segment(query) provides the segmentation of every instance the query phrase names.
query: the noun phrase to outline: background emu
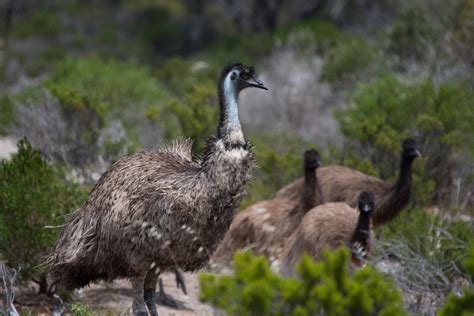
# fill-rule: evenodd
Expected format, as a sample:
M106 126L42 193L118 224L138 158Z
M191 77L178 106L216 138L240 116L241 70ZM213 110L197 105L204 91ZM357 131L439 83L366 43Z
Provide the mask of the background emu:
M396 217L408 203L410 198L412 164L415 158L421 156L415 140L408 138L403 141L400 168L398 179L395 184L343 166L328 166L317 169L317 176L322 194L322 197L325 202L345 202L352 207L356 207L358 202L358 195L360 191L369 191L373 193L375 197L375 208L372 216L372 220L374 227L387 223ZM303 185L303 180L299 179L277 191L276 198L294 201L298 200L298 193L301 189Z
M299 224L306 212L316 205L321 203L316 176L315 169L321 165L321 159L319 153L315 150L307 150L304 155L304 185L299 193L299 201L295 202L281 199L268 200L259 202L249 207L238 214L232 223L222 242L213 256L213 260L220 261L230 261L235 250L240 249L250 249L256 253L262 253L266 255L271 259L277 258L282 246L284 238L288 237L291 233Z
M352 262L358 266L371 250L371 236L370 219L371 213L374 207L374 197L372 193L368 192L362 192L359 197L357 210L342 202L322 204L308 211L301 223L298 227L285 243L281 258L283 271L290 270L299 260L302 255L306 253L317 260L321 259L322 252L325 247L334 249L342 245L346 245L351 249L352 255Z
M52 279L60 286L70 289L80 287L99 279L111 280L120 277L131 277L133 290L133 312L137 315L148 315L147 308L151 315L157 315L155 290L159 272L180 268L186 271L193 271L201 268L208 260L229 227L250 178L250 170L254 163L252 152L242 133L238 113L238 93L246 87L265 88L252 67L236 64L223 69L218 86L221 113L217 137L212 137L208 140L202 160L192 161L191 141L177 141L157 151L145 151L121 158L106 171L92 190L83 206L69 217L62 229L55 250L49 261Z

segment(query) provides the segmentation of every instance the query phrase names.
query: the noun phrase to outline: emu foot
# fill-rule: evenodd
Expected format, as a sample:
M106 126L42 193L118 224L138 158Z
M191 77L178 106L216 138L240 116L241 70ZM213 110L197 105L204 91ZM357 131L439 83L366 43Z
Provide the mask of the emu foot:
M179 270L175 270L176 282L177 287L181 289L184 294L187 295L187 291L185 281L183 275Z
M151 316L158 316L158 313L156 303L156 293L155 289L147 289L145 290L144 291L144 299L147 306L149 312Z
M159 291L156 298L156 301L159 305L166 306L176 309L179 309L179 305L177 301L173 298L165 293L164 290L162 279L160 279L159 282Z

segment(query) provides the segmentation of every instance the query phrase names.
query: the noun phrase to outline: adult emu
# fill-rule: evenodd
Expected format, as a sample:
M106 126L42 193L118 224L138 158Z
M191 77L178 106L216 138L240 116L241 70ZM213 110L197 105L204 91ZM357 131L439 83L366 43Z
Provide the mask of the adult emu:
M374 207L374 197L372 193L368 192L363 192L359 194L357 210L342 202L322 204L308 211L298 227L286 241L281 255L282 267L283 272L290 272L303 254L306 253L317 260L321 259L323 249L326 248L334 249L342 245L348 246L352 253L352 262L356 265L360 265L371 249L371 228L370 219L372 211Z
M133 315L157 315L155 290L159 272L180 269L187 271L194 271L204 266L226 232L243 197L254 161L250 146L243 136L238 114L238 93L248 87L266 89L252 68L239 63L224 67L218 85L220 105L220 120L216 137L210 137L201 160L192 161L191 141L175 141L170 145L155 151L144 151L119 159L106 171L92 190L83 206L69 217L62 228L54 253L49 260L50 273L54 282L67 289L78 288L100 279L110 280L121 277L130 277L133 289Z
M264 254L272 260L276 259L279 255L284 241L298 226L301 220L308 210L321 203L315 171L321 164L321 158L319 154L316 150L307 150L304 155L304 161L303 165L304 173L304 186L299 194L299 199L297 203L286 200L279 199L267 200L259 202L249 207L241 212L236 216L223 240L212 257L213 261L221 261L226 262L230 261L235 250L240 249L251 249L254 253Z
M403 141L402 146L401 161L399 175L397 181L393 183L383 180L343 166L330 166L322 167L317 169L317 176L322 193L322 197L325 202L345 202L352 207L357 207L359 191L369 191L373 193L375 197L375 208L372 215L373 226L376 227L388 223L398 215L408 203L410 199L411 189L411 180L412 164L416 157L422 156L414 139L408 138ZM297 201L299 197L299 193L303 185L303 180L299 179L277 191L276 198Z

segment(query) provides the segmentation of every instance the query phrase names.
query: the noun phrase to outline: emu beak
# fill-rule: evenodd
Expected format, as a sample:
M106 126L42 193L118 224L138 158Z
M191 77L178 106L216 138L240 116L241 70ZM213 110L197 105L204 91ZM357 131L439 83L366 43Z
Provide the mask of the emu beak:
M417 149L415 151L417 157L422 157L421 151Z
M268 90L268 89L259 78L256 74L255 76L254 76L246 81L249 86L266 90Z
M324 166L323 165L322 161L320 160L317 161L317 166L320 167Z

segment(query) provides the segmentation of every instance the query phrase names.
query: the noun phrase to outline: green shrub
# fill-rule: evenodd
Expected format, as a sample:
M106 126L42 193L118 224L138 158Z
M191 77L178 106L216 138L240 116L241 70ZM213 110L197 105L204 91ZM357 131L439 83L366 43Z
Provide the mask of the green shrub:
M71 304L71 311L73 316L90 316L94 315L94 314L89 306L86 304L78 302Z
M428 256L429 252L435 249L435 244L436 242L433 237L435 234L434 227L440 225L440 219L422 209L408 209L403 211L403 213L388 224L380 228L378 232L379 236L386 240L393 240L391 239L403 240L411 249L415 250L424 256Z
M437 316L466 316L474 314L474 288L470 287L465 287L463 295L459 296L453 293L449 295L444 306L438 311ZM474 275L474 242L469 249L469 252L467 256L464 261L464 265L467 271L473 279Z
M204 147L205 143L209 136L216 133L219 111L214 85L206 85L205 83L194 86L182 99L176 99L165 105L163 110L165 116L172 116L171 121L165 123L168 138L182 137L191 138L193 141L194 152L200 153ZM177 124L178 128L172 128L173 123Z
M57 236L58 230L44 227L58 225L63 221L62 216L74 210L79 204L83 197L77 186L67 180L63 169L48 164L45 159L38 150L32 148L24 138L18 144L18 153L13 156L11 161L0 161L0 249L1 259L6 261L14 267L20 267L22 281L32 277L40 283L41 290L47 291L44 274L38 272L37 267L53 244Z
M396 19L389 33L389 49L403 58L410 57L421 58L426 55L427 45L434 40L435 33L427 13L421 8L409 8L400 13L400 14Z
M96 57L88 57L86 58L67 58L60 62L49 79L44 82L46 86L61 102L63 106L75 108L79 110L91 108L101 115L122 113L125 117L127 112L144 111L149 105L154 104L166 96L166 92L162 88L158 81L152 77L150 71L145 67L136 64L112 60L106 60Z
M445 305L438 311L437 316L471 316L474 312L474 288L466 288L464 294L461 296L456 296L455 294L451 294L446 301Z
M49 37L57 35L61 30L61 23L59 17L58 12L52 12L49 10L37 9L32 11L31 16L25 17L21 20L15 23L15 25L12 29L14 36L22 37L39 36L47 36Z
M281 40L282 42L290 45L299 51L304 51L308 49L316 48L318 52L323 53L328 49L337 44L338 42L346 39L345 34L333 23L329 21L317 19L311 19L305 21L296 23L292 26L280 29L276 32L277 38Z
M59 99L65 119L71 124L82 125L87 134L98 133L112 121L119 121L123 126L126 133L126 139L108 140L108 148L114 148L110 151L103 154L114 160L114 153L128 151L140 144L142 137L150 133L147 129L145 114L151 106L159 108L170 101L170 95L157 79L153 77L149 69L134 63L123 62L114 60L106 60L96 57L89 57L85 58L68 58L60 62L49 79L43 82L50 92ZM160 129L156 125L151 128L155 131ZM125 149L116 150L118 146ZM97 142L97 136L92 139Z
M13 106L12 101L10 97L6 95L2 95L4 96L0 96L0 113L3 113L0 117L0 135L4 134L8 131L6 131L6 127L10 124L13 118Z
M373 67L370 66L375 64L373 63L381 64L373 60L377 57L376 48L370 44L364 39L360 37L355 37L344 41L341 41L327 52L326 59L322 71L322 78L331 82L343 81L352 81L360 77L363 72L367 74Z
M397 258L402 264L406 266L411 263L406 263L403 261L415 255L429 263L429 266L434 267L443 273L443 277L446 277L452 280L458 277L463 273L469 273L462 263L466 255L469 244L474 243L474 233L472 227L467 223L463 221L456 221L444 223L439 216L430 213L424 209L407 209L398 217L390 223L382 227L378 230L378 234L381 240L386 241L390 241L394 240L407 246L404 250L396 248L396 252L390 254L393 258ZM383 250L391 252L390 248Z
M405 315L402 298L400 292L391 281L372 268L367 266L350 273L348 267L350 256L349 250L342 247L334 252L325 251L322 262L314 262L309 256L304 256L296 269L296 277L284 277L270 270L269 264L264 257L259 256L255 257L248 253L239 253L235 255L234 270L234 275L221 276L205 273L200 274L200 299L224 310L228 315L317 315L321 313L328 315Z

